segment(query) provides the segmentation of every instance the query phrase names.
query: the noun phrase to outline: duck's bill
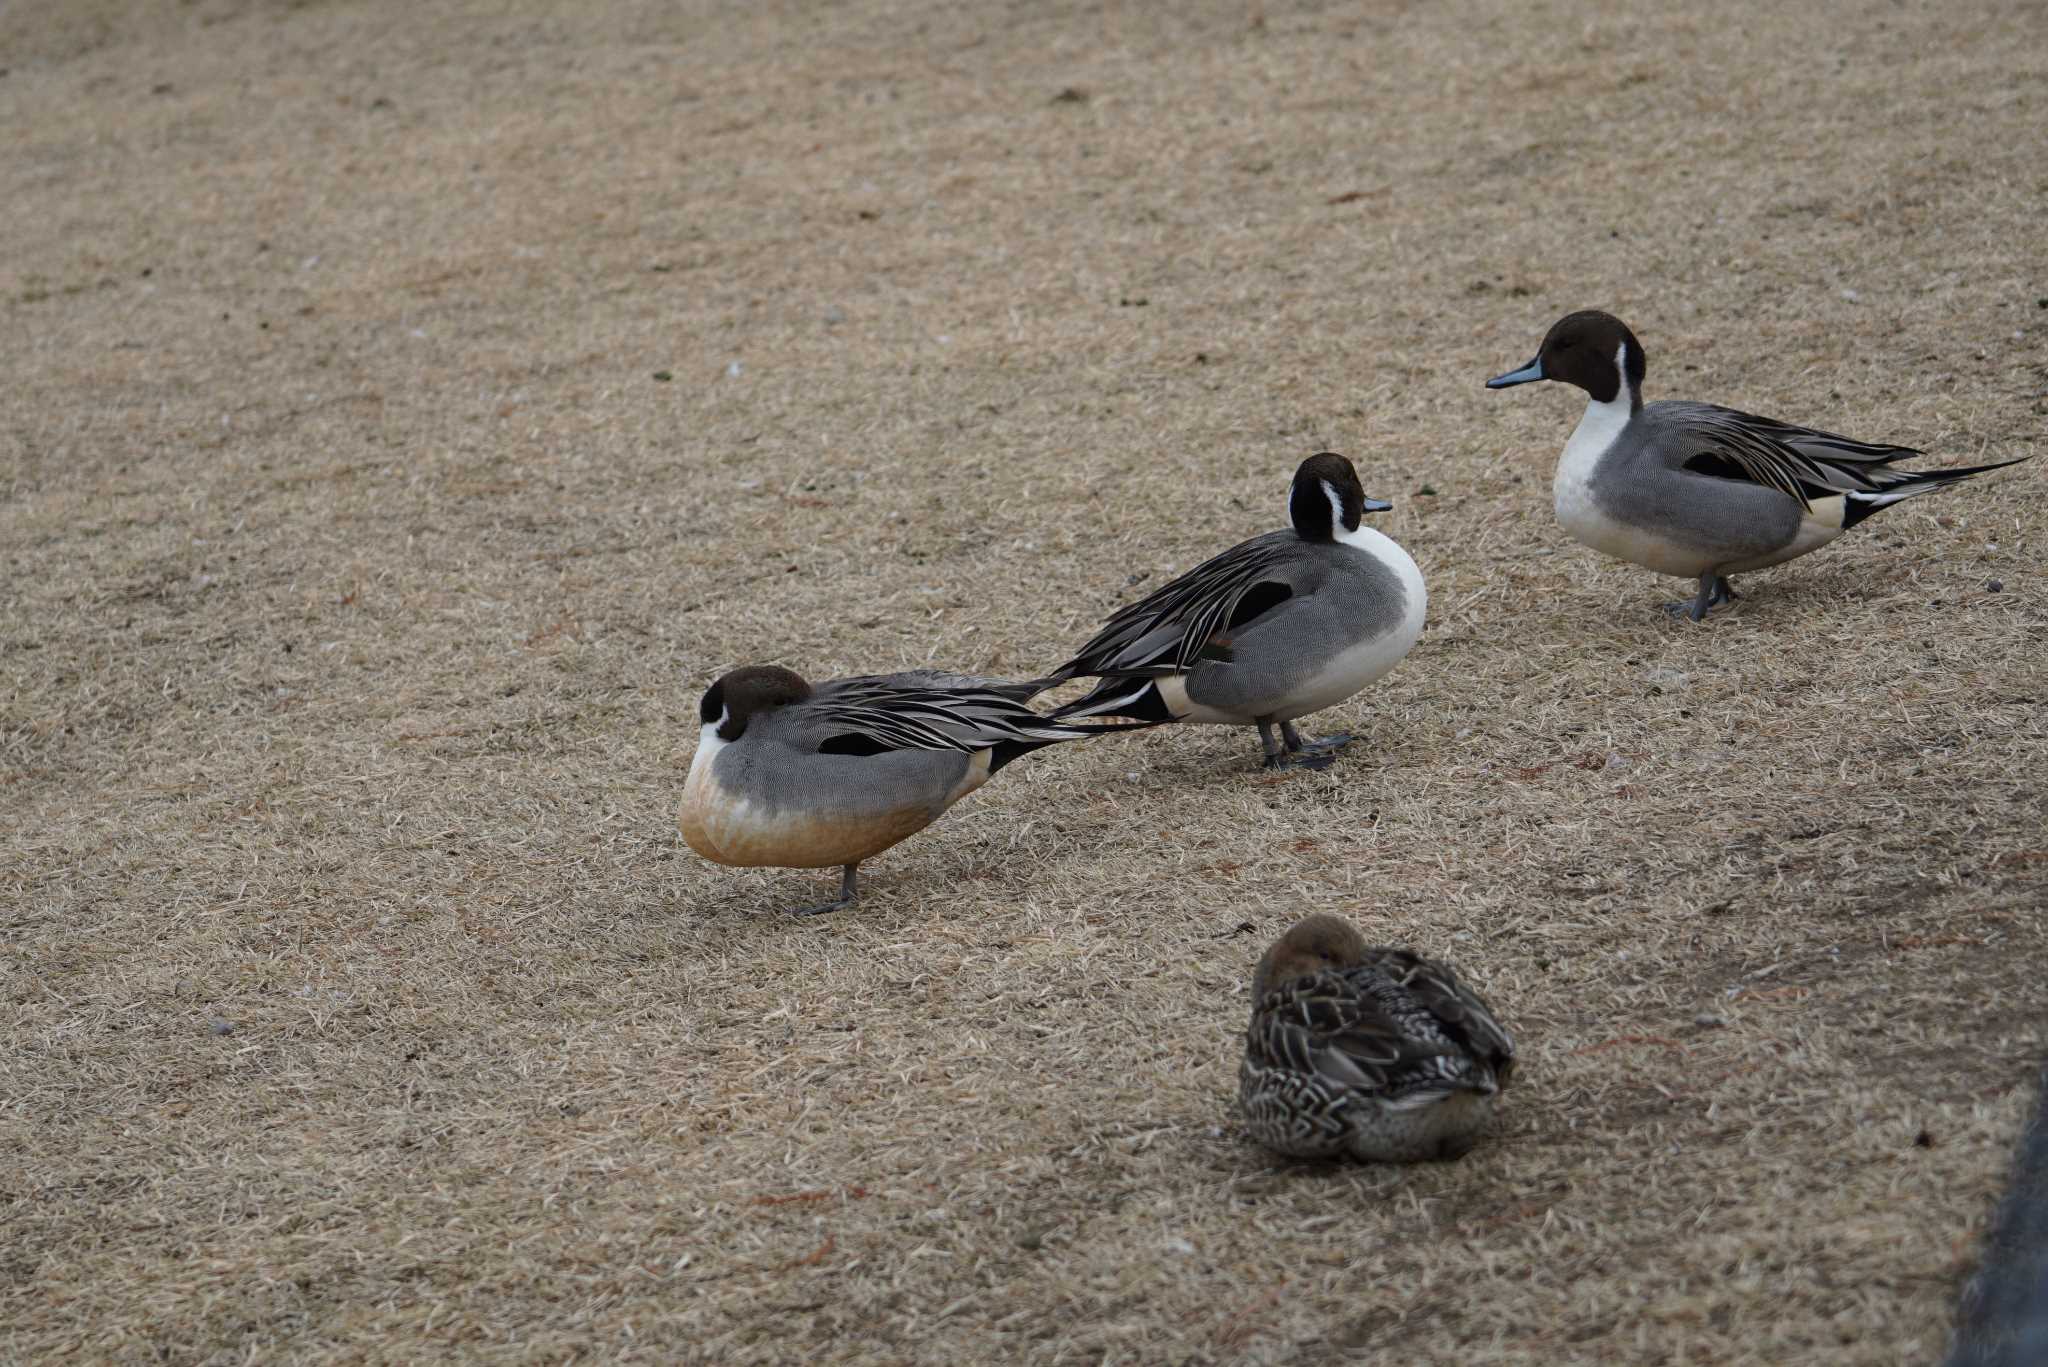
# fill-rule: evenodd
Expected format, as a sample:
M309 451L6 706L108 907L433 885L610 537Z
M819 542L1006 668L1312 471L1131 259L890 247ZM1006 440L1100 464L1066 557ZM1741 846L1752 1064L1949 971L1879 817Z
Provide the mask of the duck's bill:
M1546 379L1540 356L1523 367L1486 380L1486 387L1490 389L1498 389Z
M1368 497L1362 500L1362 511L1368 513L1375 513L1389 511L1393 506L1390 501Z

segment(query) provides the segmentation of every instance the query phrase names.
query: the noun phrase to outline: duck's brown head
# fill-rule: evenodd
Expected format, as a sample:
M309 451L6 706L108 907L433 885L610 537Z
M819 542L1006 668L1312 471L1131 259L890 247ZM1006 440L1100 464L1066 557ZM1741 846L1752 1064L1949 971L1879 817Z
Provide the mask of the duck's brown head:
M779 707L802 701L811 695L811 686L796 672L777 666L754 665L734 670L722 676L706 691L700 703L700 720L706 727L715 727L718 738L729 742L739 739L751 718Z
M1255 971L1251 997L1255 1005L1266 993L1292 980L1329 969L1342 969L1364 962L1369 949L1362 935L1349 921L1331 914L1314 914L1294 924L1263 955Z

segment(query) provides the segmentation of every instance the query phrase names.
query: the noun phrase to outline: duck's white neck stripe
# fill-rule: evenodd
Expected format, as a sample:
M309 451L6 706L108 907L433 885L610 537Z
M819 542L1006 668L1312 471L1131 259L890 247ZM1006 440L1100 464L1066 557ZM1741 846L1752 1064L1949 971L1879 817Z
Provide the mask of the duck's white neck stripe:
M699 742L691 761L688 782L693 788L710 780L710 770L719 753L731 743L717 736L718 722L707 722L701 727Z
M1321 480L1320 484L1331 507L1332 515L1332 537L1341 537L1350 529L1346 524L1342 496L1328 480Z
M1613 398L1604 402L1591 397L1579 422L1567 442L1553 480L1553 497L1557 515L1567 529L1575 531L1593 507L1591 487L1598 464L1629 424L1634 414L1635 397L1627 387L1625 363L1627 347L1625 341L1617 352L1617 363L1621 368L1622 385Z
M1618 347L1615 360L1619 382L1614 398L1604 402L1590 396L1587 408L1567 447L1567 459L1575 455L1582 460L1595 459L1605 451L1633 415L1637 399L1628 382L1626 363L1628 347L1625 341Z

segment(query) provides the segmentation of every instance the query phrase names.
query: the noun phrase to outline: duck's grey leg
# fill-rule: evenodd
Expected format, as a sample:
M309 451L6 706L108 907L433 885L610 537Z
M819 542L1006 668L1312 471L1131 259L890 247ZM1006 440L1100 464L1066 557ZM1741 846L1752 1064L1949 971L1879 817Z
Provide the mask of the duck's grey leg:
M1683 601L1663 604L1664 609L1674 615L1683 615L1695 622L1701 621L1712 608L1735 600L1739 597L1726 577L1711 572L1700 575L1698 595L1689 605Z
M857 897L856 885L857 863L844 865L840 894L836 900L816 906L800 909L791 914L797 916L811 916L830 912L844 907L854 902Z
M1333 753L1349 744L1353 738L1350 734L1340 734L1316 740L1305 740L1290 722L1282 722L1280 728L1288 750L1297 754L1304 753L1312 755Z
M1304 750L1301 739L1288 722L1279 724L1286 743L1276 739L1272 722L1261 718L1257 723L1265 753L1264 766L1269 769L1297 767L1319 770L1327 768L1334 762L1334 754Z
M1258 719L1256 723L1260 737L1264 756L1262 765L1270 770L1286 767L1287 759L1280 740L1276 737L1272 723L1265 719Z

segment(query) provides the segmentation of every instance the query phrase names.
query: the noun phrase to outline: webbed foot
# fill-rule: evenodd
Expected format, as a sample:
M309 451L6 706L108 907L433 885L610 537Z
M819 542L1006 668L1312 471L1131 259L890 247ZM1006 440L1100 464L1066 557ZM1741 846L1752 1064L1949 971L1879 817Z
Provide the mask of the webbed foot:
M1698 595L1690 602L1670 602L1659 605L1667 612L1675 616L1684 616L1695 622L1701 621L1712 608L1734 601L1740 597L1725 577L1709 573L1700 576Z
M1304 750L1267 756L1263 762L1263 767L1268 770L1305 769L1319 771L1327 769L1334 765L1336 758L1335 754L1327 751Z

